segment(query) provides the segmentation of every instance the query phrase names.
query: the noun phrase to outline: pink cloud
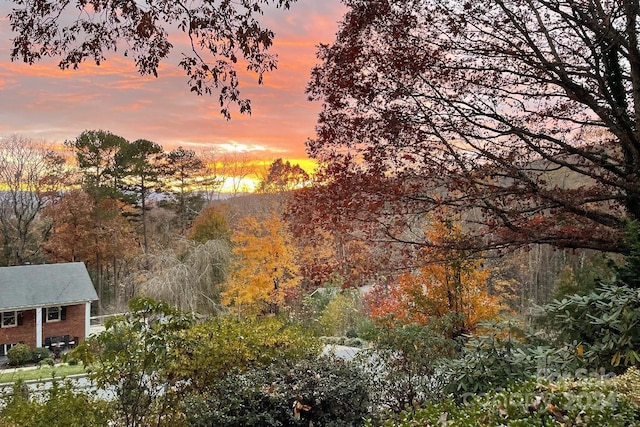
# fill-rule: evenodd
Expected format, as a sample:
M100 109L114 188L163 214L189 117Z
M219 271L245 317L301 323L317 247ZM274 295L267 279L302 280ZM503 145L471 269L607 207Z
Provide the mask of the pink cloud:
M265 75L264 85L256 85L256 74L241 72L242 95L252 100L253 115L249 116L234 115L230 122L220 116L216 95L199 97L189 91L186 78L176 64L179 53L188 47L176 41L172 61L162 64L158 78L139 75L128 58L112 55L98 67L87 63L78 70L59 70L54 59L31 66L22 63L9 61L8 41L0 46L0 101L4 107L0 112L0 134L17 133L58 142L74 138L86 129L106 129L130 139L144 138L156 141L168 149L181 145L196 147L200 144L226 144L232 141L249 146L265 146L265 157L305 158L304 141L313 135L319 104L308 102L304 92L311 68L317 61L315 57L316 44L332 42L344 9L339 0L298 0L289 11L269 10L265 16L266 24L275 30L276 38L272 51L280 56L278 70ZM0 41L11 38L6 20L0 20ZM6 15L7 11L0 9L0 15Z

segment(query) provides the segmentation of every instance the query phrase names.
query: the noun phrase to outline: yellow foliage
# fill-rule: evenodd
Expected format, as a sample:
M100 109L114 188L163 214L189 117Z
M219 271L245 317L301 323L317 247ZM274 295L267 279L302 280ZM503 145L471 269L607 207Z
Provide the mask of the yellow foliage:
M223 240L228 242L231 234L228 222L226 217L228 208L227 205L217 206L212 205L204 208L201 212L195 219L188 233L188 239L203 243L212 240Z
M282 219L275 213L271 213L263 222L252 216L248 216L242 220L232 238L233 243L234 267L231 273L227 288L222 295L224 305L239 307L249 307L258 310L264 310L265 306L272 310L284 306L287 290L298 286L300 282L298 266L296 262L297 256L291 235Z

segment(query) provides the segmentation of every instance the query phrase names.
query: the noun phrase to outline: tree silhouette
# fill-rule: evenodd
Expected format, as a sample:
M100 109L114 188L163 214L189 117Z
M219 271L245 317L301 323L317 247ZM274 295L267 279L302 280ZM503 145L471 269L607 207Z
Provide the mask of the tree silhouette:
M275 35L270 29L264 28L259 19L269 5L287 9L296 0L256 0L237 2L228 1L216 2L198 1L190 3L151 0L144 3L115 1L79 0L73 2L38 0L16 0L8 19L15 34L10 58L32 64L46 57L60 57L59 68L78 68L83 61L91 60L100 65L111 52L119 51L133 60L140 74L158 76L160 63L168 59L174 46L169 40L169 32L178 30L184 34L188 50L180 52L182 57L177 65L185 71L191 91L200 94L217 94L222 115L230 119L232 105L237 105L241 113L251 113L250 101L241 97L239 87L238 62L257 75L258 83L262 83L264 73L276 69L277 57L269 51Z
M466 226L475 231L475 241L467 242L479 248L505 248L535 243L623 252L629 250L622 237L626 217L640 218L640 52L637 27L638 1L613 2L561 0L494 0L483 2L419 0L351 1L335 43L319 47L320 64L313 71L308 94L324 103L315 139L308 142L308 152L325 166L325 184L338 182L345 186L355 177L361 185L340 206L378 206L369 219L381 222L390 236L402 239L412 220L407 220L403 228L382 216L393 211L407 218L447 206L465 213Z

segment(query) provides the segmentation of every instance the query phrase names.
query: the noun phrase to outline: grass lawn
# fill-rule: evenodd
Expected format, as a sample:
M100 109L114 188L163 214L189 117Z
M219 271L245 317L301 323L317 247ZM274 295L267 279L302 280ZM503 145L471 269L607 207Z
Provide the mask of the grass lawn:
M86 373L85 372L84 366L80 364L76 365L68 365L63 364L52 367L47 365L39 368L31 369L22 369L16 370L12 369L0 370L0 383L9 383L21 380L27 381L30 380L47 379L55 377L58 378L62 378L71 375Z

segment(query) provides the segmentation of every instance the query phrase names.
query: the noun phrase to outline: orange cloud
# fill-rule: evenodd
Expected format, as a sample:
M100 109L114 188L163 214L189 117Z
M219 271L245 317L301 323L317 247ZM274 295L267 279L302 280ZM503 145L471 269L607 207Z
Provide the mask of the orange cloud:
M271 51L279 56L278 69L265 75L264 85L258 85L255 73L240 70L241 96L252 99L252 116L242 116L235 111L230 122L221 117L217 96L197 96L190 92L186 77L177 65L181 53L189 48L178 35L173 41L175 47L171 57L159 68L159 78L138 75L130 59L113 54L99 66L88 63L82 64L79 70L59 70L55 60L47 60L31 66L18 62L9 62L8 42L0 43L0 94L5 108L0 116L0 134L19 133L56 142L74 138L86 129L106 129L130 139L146 138L160 143L167 149L183 146L196 147L236 143L249 147L263 147L263 151L254 151L265 159L306 159L304 141L312 136L320 104L308 102L304 92L311 68L317 61L315 57L316 44L332 42L344 9L339 0L298 0L289 11L267 10L264 24L275 31L277 37ZM10 40L5 21L0 27L0 40ZM0 9L0 16L7 13Z

